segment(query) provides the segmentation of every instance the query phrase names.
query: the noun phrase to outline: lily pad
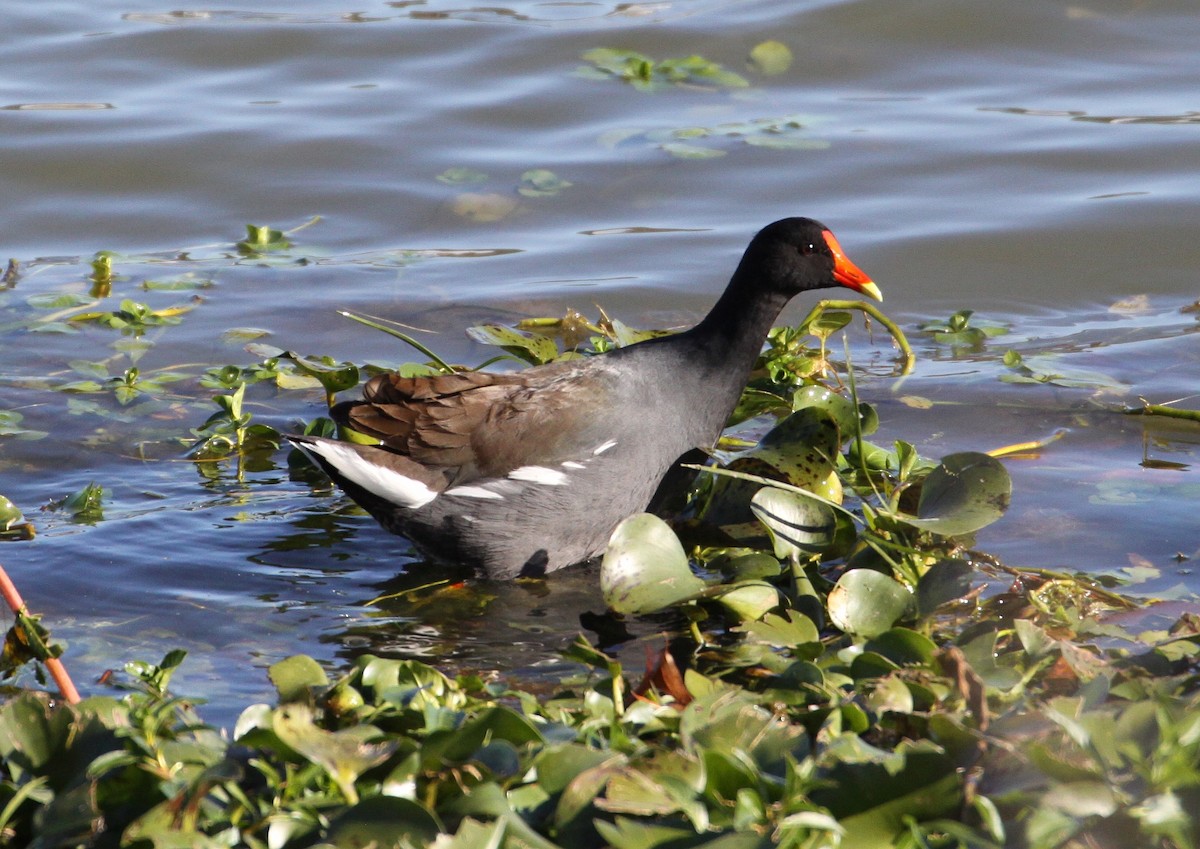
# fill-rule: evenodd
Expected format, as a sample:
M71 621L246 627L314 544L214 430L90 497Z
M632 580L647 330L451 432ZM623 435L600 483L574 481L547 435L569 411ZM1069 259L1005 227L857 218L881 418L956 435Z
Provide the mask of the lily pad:
M946 456L924 481L916 517L902 517L903 521L918 528L947 536L954 536L972 533L996 521L1007 511L1011 496L1011 480L1003 465L993 457L979 452L964 452Z
M664 521L650 514L643 513L628 517L614 531L601 563L600 584L605 603L615 612L629 614L642 614L659 610L693 597L705 588L705 582L693 574L682 546L675 534Z

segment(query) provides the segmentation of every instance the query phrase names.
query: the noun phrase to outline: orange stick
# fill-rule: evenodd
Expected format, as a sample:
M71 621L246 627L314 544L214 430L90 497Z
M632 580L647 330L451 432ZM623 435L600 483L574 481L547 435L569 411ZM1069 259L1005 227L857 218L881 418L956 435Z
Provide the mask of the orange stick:
M80 702L81 698L64 666L58 658L48 657L43 661L57 685L64 700L70 704L76 704ZM0 568L0 592L12 610L15 614L28 616L29 614L25 604L17 589L1 565Z

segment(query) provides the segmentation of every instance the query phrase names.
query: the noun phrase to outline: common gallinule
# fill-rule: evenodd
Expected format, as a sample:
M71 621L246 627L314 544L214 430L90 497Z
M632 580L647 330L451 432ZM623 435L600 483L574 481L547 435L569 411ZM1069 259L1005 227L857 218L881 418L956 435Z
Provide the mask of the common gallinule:
M483 569L493 579L542 574L598 555L621 519L646 508L662 479L680 456L694 449L712 449L736 404L770 327L790 298L806 290L842 286L881 301L878 287L845 256L830 230L811 218L788 218L769 225L754 236L721 298L703 321L688 331L643 342L595 356L507 373L464 372L416 378L389 374L375 376L364 387L364 400L339 403L330 412L337 422L380 441L374 446L308 436L288 437L387 529L406 537L434 559Z

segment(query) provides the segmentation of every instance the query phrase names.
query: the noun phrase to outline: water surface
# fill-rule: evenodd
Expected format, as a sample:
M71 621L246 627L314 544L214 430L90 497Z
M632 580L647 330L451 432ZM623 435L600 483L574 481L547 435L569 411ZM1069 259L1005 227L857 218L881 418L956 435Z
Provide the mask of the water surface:
M793 213L820 217L885 291L887 311L910 331L922 361L902 383L889 376L890 351L860 332L851 335L865 393L882 411L884 440L910 439L929 457L1069 433L1037 456L1008 462L1017 487L1010 517L981 535L978 546L1014 564L1112 574L1144 562L1159 570L1146 592L1192 594L1200 587L1188 561L1200 552L1195 429L1152 426L1113 411L1140 398L1197 406L1196 298L1200 24L1185 2L1012 2L1000 16L979 5L947 2L532 2L485 8L449 1L379 3L349 10L300 0L214 10L125 3L47 3L10 9L0 39L0 194L4 199L3 252L24 270L0 296L0 410L18 411L43 440L0 437L0 487L39 527L36 541L3 546L0 558L57 637L69 643L68 665L84 681L130 657L153 659L175 645L192 652L178 686L213 700L213 719L228 723L246 702L271 696L261 667L298 651L330 661L369 648L534 676L579 629L579 612L598 609L594 574L579 569L538 588L494 587L490 606L469 595L364 604L424 578L406 571L410 552L337 497L293 478L282 454L252 470L194 465L180 442L215 409L195 377L209 366L256 361L227 330L259 327L271 344L343 360L394 364L410 356L394 342L335 316L339 307L385 315L437 333L422 338L447 358L474 364L490 354L461 335L468 324L600 307L636 326L674 326L696 321L719 292L746 241L760 225ZM95 309L114 310L120 299L193 307L178 324L148 330L151 347L130 353L119 331L89 326L74 335L32 331L64 293L87 301L91 256L113 250L119 281ZM600 46L637 50L657 60L698 54L746 77L748 88L674 87L651 93L577 74L584 52ZM119 374L136 358L143 374L170 368L190 376L144 406L61 393L76 360L102 361ZM964 307L1012 331L978 351L954 351L916 333L916 326ZM1084 388L1006 384L1000 356L1010 348L1104 377ZM282 429L322 413L321 396L256 388L250 398L253 415ZM241 257L234 246L247 222L292 230L317 216L278 261ZM43 507L94 480L111 491L102 522L79 524ZM786 43L794 57L786 72L768 76L746 67L748 52L767 39ZM519 194L523 173L544 168L571 185L542 197ZM469 169L479 182L454 182L449 169ZM696 149L685 159L668 152L683 141Z

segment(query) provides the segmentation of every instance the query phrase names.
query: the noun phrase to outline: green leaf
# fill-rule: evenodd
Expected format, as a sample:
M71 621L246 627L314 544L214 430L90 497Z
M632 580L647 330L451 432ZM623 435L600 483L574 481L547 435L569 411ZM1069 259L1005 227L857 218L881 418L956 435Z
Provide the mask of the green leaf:
M901 667L919 666L929 668L933 667L937 646L930 638L918 632L906 628L894 627L876 636L866 643L864 650L877 653Z
M901 520L918 528L947 536L954 536L972 533L998 520L1007 510L1011 495L1011 480L1003 465L991 456L976 452L964 452L946 456L923 482L916 518L902 516Z
M11 500L0 494L0 531L5 531L9 530L15 526L24 522L24 518L21 512Z
M931 613L943 604L965 597L971 588L974 570L970 563L963 560L947 558L939 561L929 568L919 581L917 587L917 602L919 614L923 616Z
M782 765L789 755L799 759L809 752L809 738L803 726L783 721L758 703L747 691L719 691L695 700L684 709L679 726L681 744L689 751L711 750L728 754L743 753L750 756L762 770L770 771Z
M827 604L831 622L840 629L857 637L870 638L882 634L907 613L913 601L912 596L901 584L888 575L868 569L853 569L844 573L829 594Z
M311 657L304 655L295 655L271 665L268 669L268 676L276 688L280 703L285 703L300 700L308 700L311 688L328 686L329 682L324 669Z
M751 511L767 527L773 542L775 555L781 559L822 553L833 544L837 527L837 517L834 509L824 502L805 494L763 486L752 498Z
M466 167L452 167L443 172L436 177L438 181L448 185L461 185L476 184L486 182L488 178L488 174Z
M681 142L662 144L661 149L677 158L694 160L718 158L726 155L727 151L720 149L708 148Z
M409 799L390 796L375 796L363 800L341 812L329 824L325 842L336 847L392 847L405 840L409 846L428 846L444 829L438 818L424 806Z
M62 503L63 508L75 519L86 522L93 522L103 519L103 502L110 494L98 484L92 482L70 496Z
M558 355L558 348L550 338L530 333L525 333L503 325L488 324L469 327L466 332L470 338L482 344L498 346L517 357L533 364L543 364L554 360Z
M629 614L643 614L662 609L694 597L706 587L705 583L691 572L688 559L676 535L664 521L650 514L643 513L628 517L615 530L608 544L601 563L600 580L602 595L606 604L615 612Z
M720 602L743 621L753 621L759 619L780 604L779 592L772 586L764 582L746 582L725 590L715 595L716 600Z
M774 646L790 648L806 645L820 644L820 635L816 625L809 617L795 610L785 610L782 614L768 613L758 621L747 622L733 629L746 634L748 638Z
M785 73L791 66L793 58L791 50L784 43L774 40L769 40L760 43L751 50L749 57L749 66L756 72L765 76L772 76Z
M553 196L570 187L571 183L557 176L554 172L544 169L535 169L524 172L521 176L521 181L518 191L522 196L533 197Z
M878 416L873 407L862 402L857 410L851 400L840 394L820 385L806 385L797 391L793 397L792 406L794 411L809 409L820 410L829 416L838 427L839 437L835 442L841 444L856 434L856 426L865 436L875 432L878 426Z
M362 773L386 760L395 750L397 741L371 742L382 733L368 725L355 726L344 731L328 732L314 725L310 707L296 703L277 708L272 714L272 728L282 742L323 768L335 782L348 802L354 805L359 800L354 784Z

